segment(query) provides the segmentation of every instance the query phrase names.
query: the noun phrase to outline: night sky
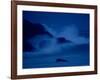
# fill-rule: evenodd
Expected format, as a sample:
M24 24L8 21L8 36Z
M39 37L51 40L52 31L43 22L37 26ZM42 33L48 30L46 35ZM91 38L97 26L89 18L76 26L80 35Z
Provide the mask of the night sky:
M61 13L47 12L39 12L27 11L23 11L23 18L31 22L32 23L38 23L42 24L46 26L46 28L48 28L52 29L52 34L56 34L56 32L60 32L62 30L63 31L66 27L67 26L76 26L79 31L80 29L80 33L85 36L88 36L89 32L88 34L89 30L89 14L84 14L70 13L65 14L67 13ZM58 35L57 33L56 37Z

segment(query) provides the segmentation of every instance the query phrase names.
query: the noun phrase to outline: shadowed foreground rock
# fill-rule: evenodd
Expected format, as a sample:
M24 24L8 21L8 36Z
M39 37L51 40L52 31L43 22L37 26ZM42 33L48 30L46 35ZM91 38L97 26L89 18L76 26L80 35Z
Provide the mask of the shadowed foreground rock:
M56 62L69 62L67 60L58 58L57 60L56 58Z

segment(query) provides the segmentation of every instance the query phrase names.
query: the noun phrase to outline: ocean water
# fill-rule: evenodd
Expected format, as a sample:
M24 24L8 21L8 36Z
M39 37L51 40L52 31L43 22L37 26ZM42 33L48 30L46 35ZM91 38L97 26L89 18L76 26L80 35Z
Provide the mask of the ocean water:
M62 50L58 50L58 52L55 52L55 50L53 54L53 51L52 51L48 53L46 52L47 53L42 52L44 53L40 52L42 53L34 52L24 52L23 59L23 68L27 69L28 68L41 68L56 67L66 67L71 66L69 67L74 66L84 66L89 65L89 51L87 51L87 46L89 45L82 45L80 46L76 46L75 48L75 46L70 49ZM57 50L57 48L54 49ZM80 49L80 50L78 49L79 47Z

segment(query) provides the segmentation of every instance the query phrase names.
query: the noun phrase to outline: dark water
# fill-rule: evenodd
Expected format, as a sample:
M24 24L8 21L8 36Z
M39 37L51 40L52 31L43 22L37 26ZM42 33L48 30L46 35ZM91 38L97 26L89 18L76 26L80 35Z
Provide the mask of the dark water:
M43 55L39 54L37 54L34 52L24 52L23 59L23 68L40 68L55 67L61 67L76 66L84 66L89 65L89 51L86 50L87 46L86 48L86 44L84 49L83 47L83 51L80 46L80 51L75 47L74 49L66 50L64 50L60 52L60 51L56 53L49 53L45 54L45 52Z

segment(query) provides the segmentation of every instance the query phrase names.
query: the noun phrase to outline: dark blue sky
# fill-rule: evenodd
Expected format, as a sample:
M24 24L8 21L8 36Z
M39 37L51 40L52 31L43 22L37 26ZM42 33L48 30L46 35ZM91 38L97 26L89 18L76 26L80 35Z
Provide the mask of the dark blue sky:
M50 28L55 31L58 32L63 29L64 29L68 26L69 26L73 25L77 27L77 28L80 32L82 35L87 36L88 36L89 32L89 14L85 14L71 13L62 13L48 12L41 12L27 11L23 11L23 18L31 22L32 23L40 23L45 25L49 28Z

